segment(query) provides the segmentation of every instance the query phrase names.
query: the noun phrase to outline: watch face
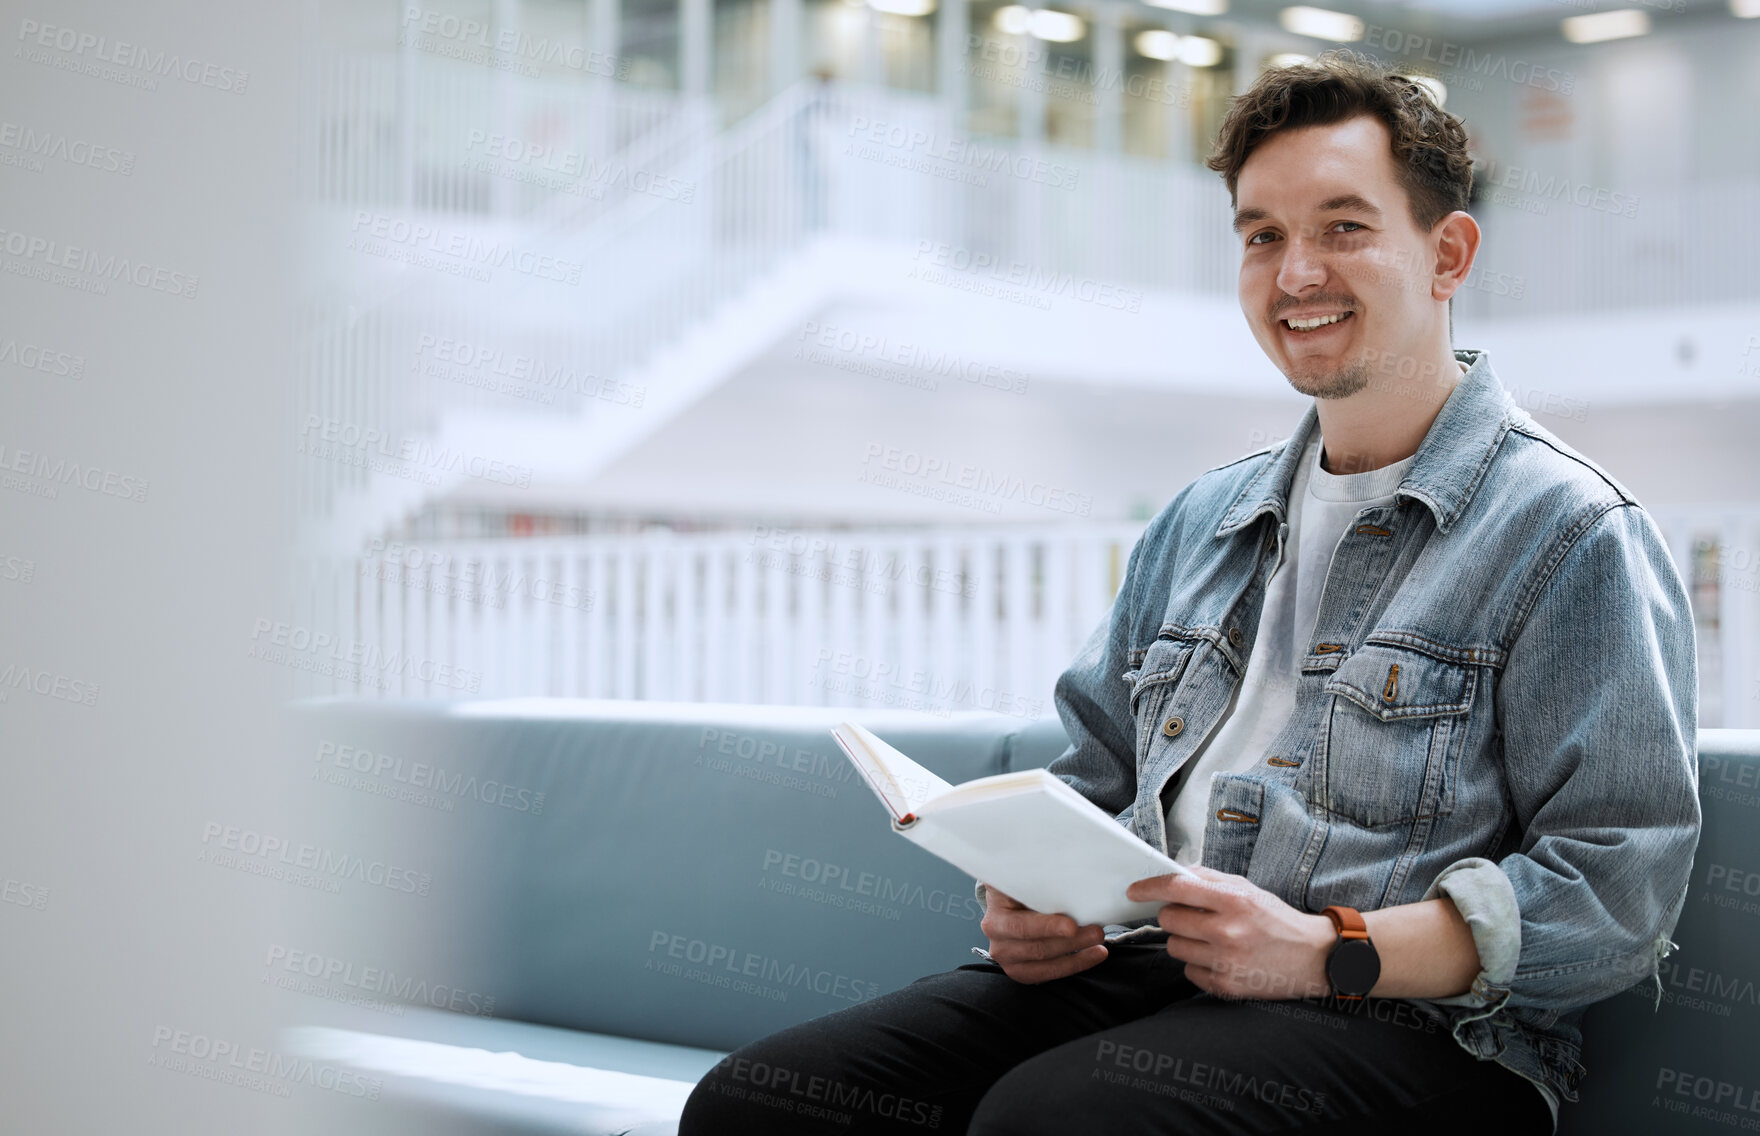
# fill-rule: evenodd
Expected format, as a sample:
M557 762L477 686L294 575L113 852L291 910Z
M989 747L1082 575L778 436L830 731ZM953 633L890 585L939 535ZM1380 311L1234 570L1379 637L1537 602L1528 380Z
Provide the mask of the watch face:
M1327 971L1335 995L1365 997L1378 980L1380 973L1379 955L1369 941L1358 939L1347 939L1340 941L1329 956Z

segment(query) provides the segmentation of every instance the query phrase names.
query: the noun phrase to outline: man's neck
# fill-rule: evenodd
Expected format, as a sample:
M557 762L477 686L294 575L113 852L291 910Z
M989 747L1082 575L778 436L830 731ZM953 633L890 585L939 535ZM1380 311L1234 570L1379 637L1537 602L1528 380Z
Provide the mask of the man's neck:
M1322 468L1333 474L1353 474L1381 468L1414 455L1439 411L1468 369L1449 353L1447 365L1428 369L1431 376L1406 379L1393 376L1373 376L1365 388L1344 399L1315 399L1320 432L1324 442Z

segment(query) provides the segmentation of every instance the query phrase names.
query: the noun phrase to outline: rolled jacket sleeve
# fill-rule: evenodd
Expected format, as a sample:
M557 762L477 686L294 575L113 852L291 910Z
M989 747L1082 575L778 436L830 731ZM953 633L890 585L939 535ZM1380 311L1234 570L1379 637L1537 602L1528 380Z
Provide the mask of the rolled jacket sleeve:
M1696 766L1696 669L1693 619L1684 586L1652 521L1636 504L1618 504L1581 521L1550 555L1555 568L1535 584L1498 683L1496 710L1510 801L1521 836L1518 848L1497 863L1469 858L1448 867L1428 893L1451 896L1472 930L1483 968L1469 993L1444 1002L1568 1009L1597 1002L1654 975L1685 901L1701 821Z
M1449 866L1432 884L1421 899L1449 898L1466 922L1473 937L1481 966L1468 992L1454 997L1430 999L1440 1004L1497 1010L1508 999L1521 950L1521 913L1511 881L1497 864L1482 858L1468 858Z

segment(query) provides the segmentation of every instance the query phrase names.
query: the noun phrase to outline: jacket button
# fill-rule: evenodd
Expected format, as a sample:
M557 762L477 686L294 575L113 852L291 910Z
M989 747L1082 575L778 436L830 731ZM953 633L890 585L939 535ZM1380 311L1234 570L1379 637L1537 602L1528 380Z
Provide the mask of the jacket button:
M1232 646L1239 647L1242 642L1244 637L1238 627L1230 627L1228 634L1228 639Z
M1182 717L1174 716L1168 719L1164 724L1162 731L1164 735L1170 738L1178 736L1183 729L1184 724Z

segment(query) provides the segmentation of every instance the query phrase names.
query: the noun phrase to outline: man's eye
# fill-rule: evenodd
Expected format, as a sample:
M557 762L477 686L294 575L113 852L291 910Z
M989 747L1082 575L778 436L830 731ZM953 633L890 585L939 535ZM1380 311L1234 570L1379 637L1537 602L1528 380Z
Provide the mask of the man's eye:
M1346 232L1366 229L1361 223L1350 221L1342 221L1338 223L1341 226L1353 226L1348 230L1340 230Z
M1261 231L1250 236L1247 241L1249 245L1267 243L1269 241L1263 241L1259 238L1275 239L1276 234L1269 231Z

